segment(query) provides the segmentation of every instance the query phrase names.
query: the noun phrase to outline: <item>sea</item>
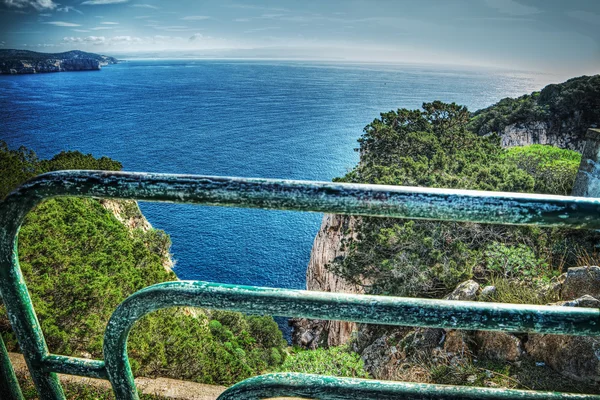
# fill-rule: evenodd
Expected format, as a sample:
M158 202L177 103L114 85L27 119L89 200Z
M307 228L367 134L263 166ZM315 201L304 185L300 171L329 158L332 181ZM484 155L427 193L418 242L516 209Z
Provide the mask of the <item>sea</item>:
M0 136L12 149L22 145L34 150L40 158L48 158L63 150L76 150L121 161L126 171L135 171L330 181L350 170L358 162L357 141L364 127L383 112L399 108L419 108L423 102L438 100L463 104L473 111L488 106L505 97L514 97L536 90L555 80L553 76L538 73L476 68L404 64L363 64L260 60L129 60L94 71L9 76L0 74ZM301 212L227 208L141 202L140 207L153 226L167 232L171 238L175 272L179 278L227 283L301 289L305 288L305 275L313 241L321 222L322 214Z

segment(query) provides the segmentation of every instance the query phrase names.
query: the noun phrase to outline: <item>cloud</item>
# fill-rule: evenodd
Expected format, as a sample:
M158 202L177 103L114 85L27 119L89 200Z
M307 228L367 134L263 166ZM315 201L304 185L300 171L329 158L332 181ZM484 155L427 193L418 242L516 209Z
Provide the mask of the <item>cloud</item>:
M82 15L84 14L84 13L77 9L71 6L64 6L66 7L61 7L57 8L57 11L67 12L72 11L74 11Z
M81 37L74 37L70 36L72 37L64 37L63 40L64 43L87 43L91 44L98 45L106 43L106 38L103 36L88 36L83 38Z
M203 35L199 33L195 33L197 34L193 34L189 39L190 42L192 42L203 38Z
M35 9L39 11L44 10L51 10L56 9L58 5L52 0L0 0L0 3L8 7L21 8L33 7Z
M128 2L128 0L87 0L83 2L80 4L87 5L98 5L115 4Z
M147 4L134 4L130 6L132 7L141 8L145 8L158 10L160 8L158 7L153 5Z
M245 33L251 33L264 31L281 29L281 27L275 26L271 27L265 27L250 29L243 32Z
M67 27L76 27L81 26L80 24L70 23L71 22L57 21L47 21L49 22L44 22L44 24L48 24L56 26Z
M522 16L534 14L537 14L541 12L538 8L521 4L514 0L485 0L486 4L490 7L495 9L502 13L511 15L516 16Z
M75 43L97 45L108 45L106 46L128 43L141 43L145 41L142 38L134 36L117 36L109 37L101 36L97 36L75 37L72 36L68 37L63 37L63 44L71 44Z
M117 36L110 38L110 41L113 42L142 42L142 39L138 37L128 36Z
M182 32L189 31L193 29L186 26L169 26L151 25L147 25L145 26L151 27L158 30L173 32Z
M191 20L195 21L200 20L206 20L212 18L208 16L203 16L199 15L197 16L187 16L180 19L183 20Z
M98 27L91 28L89 29L95 31L100 30L109 30L115 28L111 26L100 26Z
M114 22L110 22L106 21L108 22L101 22L101 24L108 25L117 25L120 23Z
M83 29L72 29L72 31L79 32L90 32L89 30Z

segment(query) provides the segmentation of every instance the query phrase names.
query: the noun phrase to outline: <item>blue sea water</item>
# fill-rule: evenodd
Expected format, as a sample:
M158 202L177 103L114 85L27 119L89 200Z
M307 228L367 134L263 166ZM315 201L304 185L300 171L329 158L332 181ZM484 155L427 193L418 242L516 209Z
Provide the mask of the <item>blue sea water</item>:
M45 158L64 150L77 150L97 156L108 156L122 162L126 171L140 171L320 180L328 181L343 174L357 162L358 156L353 150L364 126L383 112L401 107L417 108L425 101L437 99L466 105L472 110L487 106L506 96L516 96L539 89L550 80L549 76L501 71L406 65L338 64L269 61L167 60L137 60L106 67L101 71L11 76L0 76L0 137L12 147L27 146ZM313 239L320 225L321 214L149 203L141 203L142 210L152 224L171 235L176 273L180 278L290 288L305 288L305 274Z

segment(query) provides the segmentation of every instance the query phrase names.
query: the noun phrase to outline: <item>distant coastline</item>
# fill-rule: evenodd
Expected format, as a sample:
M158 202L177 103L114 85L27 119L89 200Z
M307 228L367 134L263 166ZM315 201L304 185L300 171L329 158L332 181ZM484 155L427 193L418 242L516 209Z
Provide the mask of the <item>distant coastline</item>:
M119 63L116 58L103 55L76 50L60 53L43 53L25 50L7 49L0 49L0 74L29 74L55 72L77 71L100 70L102 66Z

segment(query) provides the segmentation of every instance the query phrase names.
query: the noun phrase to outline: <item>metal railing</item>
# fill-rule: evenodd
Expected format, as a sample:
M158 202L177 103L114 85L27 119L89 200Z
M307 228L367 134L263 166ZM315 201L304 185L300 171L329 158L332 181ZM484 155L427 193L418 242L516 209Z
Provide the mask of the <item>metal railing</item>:
M185 306L292 317L353 321L376 324L570 335L600 336L600 309L439 300L317 292L222 284L197 281L166 282L140 290L120 304L109 320L104 337L104 360L91 360L50 354L36 315L18 262L17 237L19 228L28 212L44 199L69 196L202 204L207 205L321 212L355 215L579 228L600 229L600 200L592 198L406 187L265 179L96 171L59 171L38 176L11 193L0 205L0 291L13 329L41 399L65 399L56 372L109 380L117 399L137 399L138 395L127 354L127 338L133 324L148 313L158 309ZM250 378L227 389L218 399L255 399L279 396L294 396L325 399L564 399L591 399L600 400L600 396L592 395L451 386L329 377L308 374L280 373ZM23 399L3 342L0 347L0 391L3 399Z

